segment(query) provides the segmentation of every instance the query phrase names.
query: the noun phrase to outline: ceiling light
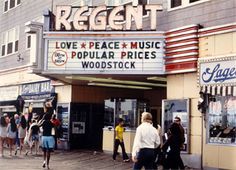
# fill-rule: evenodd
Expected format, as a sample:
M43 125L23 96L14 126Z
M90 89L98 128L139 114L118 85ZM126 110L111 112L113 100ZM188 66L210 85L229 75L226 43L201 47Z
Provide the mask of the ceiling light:
M160 77L154 76L152 77L147 77L147 80L151 80L160 81L166 82L168 80L164 77Z
M166 84L149 83L147 82L132 81L122 80L111 79L99 78L92 77L78 76L66 76L67 79L72 79L84 81L95 82L100 82L120 84L137 85L151 86L156 87L166 87Z
M99 83L88 83L89 86L97 86L108 87L123 88L137 89L148 90L153 89L150 87L136 86L123 85L119 84L113 84Z

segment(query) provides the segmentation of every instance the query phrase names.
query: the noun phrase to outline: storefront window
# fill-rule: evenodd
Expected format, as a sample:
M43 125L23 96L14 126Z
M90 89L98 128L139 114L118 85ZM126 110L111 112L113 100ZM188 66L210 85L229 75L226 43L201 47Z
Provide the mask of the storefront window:
M208 113L208 117L209 127L208 125L209 131L209 135L208 133L209 138L208 142L210 143L227 144L236 144L235 138L236 130L236 97L230 96L215 96L213 97L212 97L209 103Z
M114 127L116 125L119 118L123 118L125 122L125 124L124 126L128 129L135 129L138 125L140 122L140 117L142 112L147 110L147 106L146 102L141 102L135 99L108 99L110 100L105 100L105 109L104 122L104 126L110 128ZM115 116L115 120L114 118ZM115 125L114 123L115 121Z

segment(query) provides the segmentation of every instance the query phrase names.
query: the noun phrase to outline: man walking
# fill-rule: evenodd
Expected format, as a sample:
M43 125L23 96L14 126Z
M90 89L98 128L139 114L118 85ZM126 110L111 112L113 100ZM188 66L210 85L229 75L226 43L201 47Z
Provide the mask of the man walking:
M152 116L151 114L147 112L143 112L142 115L142 124L138 126L134 140L133 148L132 153L132 159L134 163L133 169L136 170L141 170L143 166L146 169L150 170L154 169L155 153L155 148L157 148L160 144L160 138L157 129L153 127L152 122Z

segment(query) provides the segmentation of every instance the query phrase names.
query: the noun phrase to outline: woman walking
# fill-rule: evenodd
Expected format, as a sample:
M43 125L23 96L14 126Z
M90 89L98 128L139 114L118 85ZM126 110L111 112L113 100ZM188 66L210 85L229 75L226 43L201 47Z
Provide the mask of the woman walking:
M14 117L13 116L10 120L10 123L8 124L7 133L8 142L10 151L10 156L12 156L12 152L16 137L17 126L16 125Z
M53 126L52 122L50 121L51 117L51 114L47 113L44 116L42 124L43 133L42 138L42 144L43 154L44 152L43 157L44 160L43 165L44 169L47 165L47 169L51 169L49 167L50 156L50 153L53 151L55 143L54 139L51 132L52 132Z
M167 154L167 156L166 161L164 165L164 169L170 169L174 170L179 169L184 169L184 165L182 160L180 156L181 149L183 145L185 139L181 139L184 138L182 130L180 127L181 126L180 123L181 119L178 117L176 117L174 121L171 125L169 129L169 135L167 140L164 144L162 148L164 152L165 151L166 152L169 147L170 149L170 150Z
M0 119L0 157L3 157L4 143L6 142L7 136L7 124L8 124L5 116L1 116Z
M18 137L20 141L20 155L23 149L24 143L24 139L26 135L26 131L27 123L24 115L21 115L20 117L20 121L18 125Z
M32 141L32 144L30 145L31 153L32 155L32 150L34 145L35 147L35 153L37 156L39 145L39 126L36 120L34 119L32 119L32 123L29 129L29 139L33 140Z

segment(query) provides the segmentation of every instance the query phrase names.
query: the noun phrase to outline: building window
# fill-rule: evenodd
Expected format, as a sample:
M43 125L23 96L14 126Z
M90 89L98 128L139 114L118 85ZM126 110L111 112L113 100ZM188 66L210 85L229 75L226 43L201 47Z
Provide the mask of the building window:
M8 9L8 1L5 1L4 4L4 11L5 13Z
M5 54L5 45L3 45L2 48L2 56L6 55Z
M105 0L105 4L108 6L117 6L123 4L125 3L122 1L126 1L130 2L130 0L123 0L117 1Z
M18 44L19 40L16 40L15 43L15 52L19 51L18 50Z
M9 42L7 45L7 54L9 54L13 53L13 42Z
M78 0L70 5L75 6L84 6L89 5L87 6L92 6L92 0Z
M27 49L31 48L31 35L27 35L26 47Z
M169 3L168 8L170 9L174 9L180 7L182 8L194 5L201 3L203 3L211 0L172 0L168 1Z
M15 7L15 0L10 0L10 9Z
M182 0L171 0L171 8L174 8L182 5Z
M14 8L21 4L21 0L5 0L4 3L4 12L10 11L9 10Z
M106 0L105 3L107 6L112 6L127 5L132 4L134 6L140 5L143 4L143 5L148 4L148 0L132 0L134 1L128 0L124 0L116 1Z
M191 3L196 2L201 0L191 0L189 2Z
M2 51L1 54L3 56L8 55L14 53L18 51L19 41L19 28L14 28L12 29L2 33L1 50Z

